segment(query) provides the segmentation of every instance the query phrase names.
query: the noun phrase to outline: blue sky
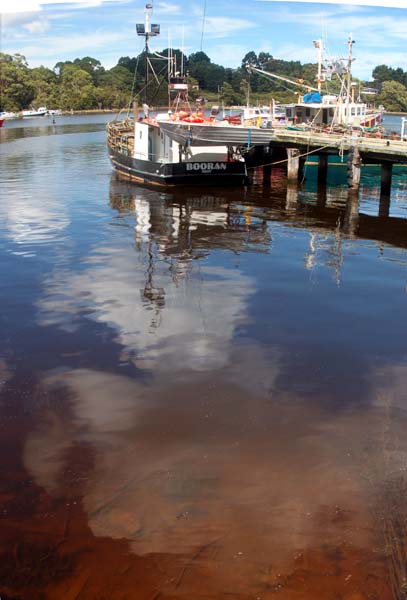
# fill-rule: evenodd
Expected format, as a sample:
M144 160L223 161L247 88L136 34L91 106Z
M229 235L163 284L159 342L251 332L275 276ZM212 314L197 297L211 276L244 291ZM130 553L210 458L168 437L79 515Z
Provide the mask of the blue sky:
M370 79L372 69L380 63L407 70L407 0L343 0L343 4L332 0L322 2L286 0L187 0L154 0L153 22L161 23L161 35L153 40L152 47L158 51L168 46L181 47L184 37L184 52L189 54L200 50L204 7L206 3L202 48L215 63L230 67L238 67L244 55L251 50L268 52L278 58L314 63L316 59L312 41L322 36L326 41L327 54L333 56L346 56L346 41L350 32L355 40L353 74L357 77ZM135 23L144 21L144 2L139 0L76 0L68 3L57 0L0 0L1 20L1 51L12 54L18 52L25 55L31 67L42 65L52 67L59 61L90 55L100 60L106 68L113 67L121 56L135 56L142 50L142 39L136 36Z

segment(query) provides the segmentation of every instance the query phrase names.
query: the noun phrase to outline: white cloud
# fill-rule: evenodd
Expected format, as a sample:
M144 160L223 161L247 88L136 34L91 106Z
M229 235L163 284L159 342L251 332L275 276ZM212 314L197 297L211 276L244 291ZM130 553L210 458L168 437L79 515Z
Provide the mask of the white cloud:
M179 5L171 4L167 2L158 2L156 6L157 6L157 13L159 12L160 15L165 14L178 14L180 11L180 7Z
M91 2L88 0L69 0L69 3L65 0L20 0L16 3L15 0L0 0L0 13L4 14L11 13L38 12L48 5L56 5L58 4L67 5L71 7L86 8L90 6L94 7L102 5L105 2L122 2L127 0L92 0Z
M283 0L286 2L305 3L320 4L349 5L357 7L360 6L381 7L386 8L398 8L407 9L407 0L338 0L323 0L323 2L319 2L318 0ZM261 2L281 2L281 0L255 0Z
M239 31L247 30L249 28L256 27L256 24L245 19L218 16L216 17L206 17L204 31L205 36L218 37L225 37L232 33Z
M240 62L248 51L247 47L239 44L225 43L220 44L212 45L210 52L208 50L211 56L222 56L221 64L226 67L235 66L236 64L236 58ZM216 59L214 62L218 62ZM203 49L205 52L205 47Z
M328 39L326 43L326 55L336 57L347 55L347 41L350 31L356 43L354 49L355 62L352 69L355 76L362 78L370 78L372 69L379 64L386 64L392 67L406 67L406 53L405 49L407 38L407 17L397 17L393 14L387 14L380 17L369 13L357 11L353 14L345 6L336 6L323 16L323 25L328 34ZM275 57L287 60L301 60L301 62L316 62L316 56L315 51L312 46L312 42L319 34L318 19L313 11L305 9L301 11L280 10L273 12L273 20L275 24L281 24L281 28L293 28L301 26L302 35L309 33L309 42L307 46L303 46L293 37L290 42L282 42L274 41L273 47L264 48L264 44L255 50L265 50L272 53ZM376 41L380 38L380 48Z
M145 273L134 270L134 260L125 260L117 254L109 254L110 250L99 248L95 254L103 257L103 265L95 278L91 275L95 259L91 259L91 267L80 274L62 273L45 283L48 294L39 304L39 322L44 325L54 324L68 330L74 327L78 309L84 302L83 289L87 292L86 303L95 308L89 318L107 324L117 331L117 339L131 353L142 351L137 363L157 371L175 370L179 365L192 370L203 371L220 368L230 361L231 343L237 326L244 321L248 299L252 293L253 279L232 269L201 267L201 272L205 279L205 297L202 296L201 284L192 279L176 286L171 280L169 271L154 272L154 288L165 290L165 305L158 314L147 300L140 302L140 291L146 287ZM220 280L227 279L230 292L228 304L222 304ZM201 308L202 322L197 321L197 306ZM122 274L117 271L120 261L123 268ZM159 328L153 324L156 319L159 323ZM116 299L120 289L120 302ZM144 225L140 219L140 229Z
M63 37L52 36L52 37L47 36L41 41L41 45L29 45L12 48L7 48L7 52L12 54L18 52L22 54L30 59L30 65L36 60L41 60L41 64L44 64L44 59L51 57L57 59L65 60L71 56L83 50L87 50L90 52L98 48L102 48L106 45L125 40L122 32L109 33L109 32L100 31L89 34L80 34ZM31 57L35 58L32 62ZM35 59L40 56L41 58Z
M32 34L41 34L49 30L50 26L49 20L40 18L30 22L23 25L23 28L30 32Z

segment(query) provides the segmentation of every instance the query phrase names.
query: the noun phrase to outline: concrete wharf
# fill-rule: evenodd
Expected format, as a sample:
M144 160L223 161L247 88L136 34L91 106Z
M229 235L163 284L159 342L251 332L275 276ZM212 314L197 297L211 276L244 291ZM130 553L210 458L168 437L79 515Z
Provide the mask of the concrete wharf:
M407 139L382 138L370 137L353 132L348 134L341 134L283 129L275 129L270 132L270 139L269 146L255 149L257 156L255 163L259 166L263 165L264 179L269 179L272 167L285 161L287 165L287 178L291 182L302 180L303 166L310 155L318 156L318 182L322 184L326 181L328 165L328 156L333 155L342 156L346 155L348 184L350 189L358 190L360 183L361 167L365 164L381 164L381 189L382 195L390 195L392 172L393 164L407 164ZM273 149L281 149L286 148L287 158L283 160L273 161Z

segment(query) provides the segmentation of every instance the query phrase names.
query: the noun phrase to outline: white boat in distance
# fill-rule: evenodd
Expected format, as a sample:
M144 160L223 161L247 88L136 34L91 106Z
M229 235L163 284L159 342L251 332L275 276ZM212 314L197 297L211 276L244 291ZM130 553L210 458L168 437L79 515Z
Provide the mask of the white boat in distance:
M48 111L46 107L39 107L38 109L34 109L22 111L21 115L22 115L23 118L28 118L41 116L45 116L48 112Z
M19 114L14 112L4 111L5 112L0 112L0 118L6 120L19 118Z

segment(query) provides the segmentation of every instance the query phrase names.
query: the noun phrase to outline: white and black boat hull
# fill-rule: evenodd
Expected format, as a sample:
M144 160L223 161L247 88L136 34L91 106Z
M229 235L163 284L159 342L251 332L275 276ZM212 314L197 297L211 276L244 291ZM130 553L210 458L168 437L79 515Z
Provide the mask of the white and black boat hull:
M120 153L110 148L109 153L113 168L119 176L133 181L161 186L170 186L183 184L188 185L223 185L239 186L245 184L247 179L246 164L242 161L197 161L193 162L188 161L176 163L163 163L138 159Z

